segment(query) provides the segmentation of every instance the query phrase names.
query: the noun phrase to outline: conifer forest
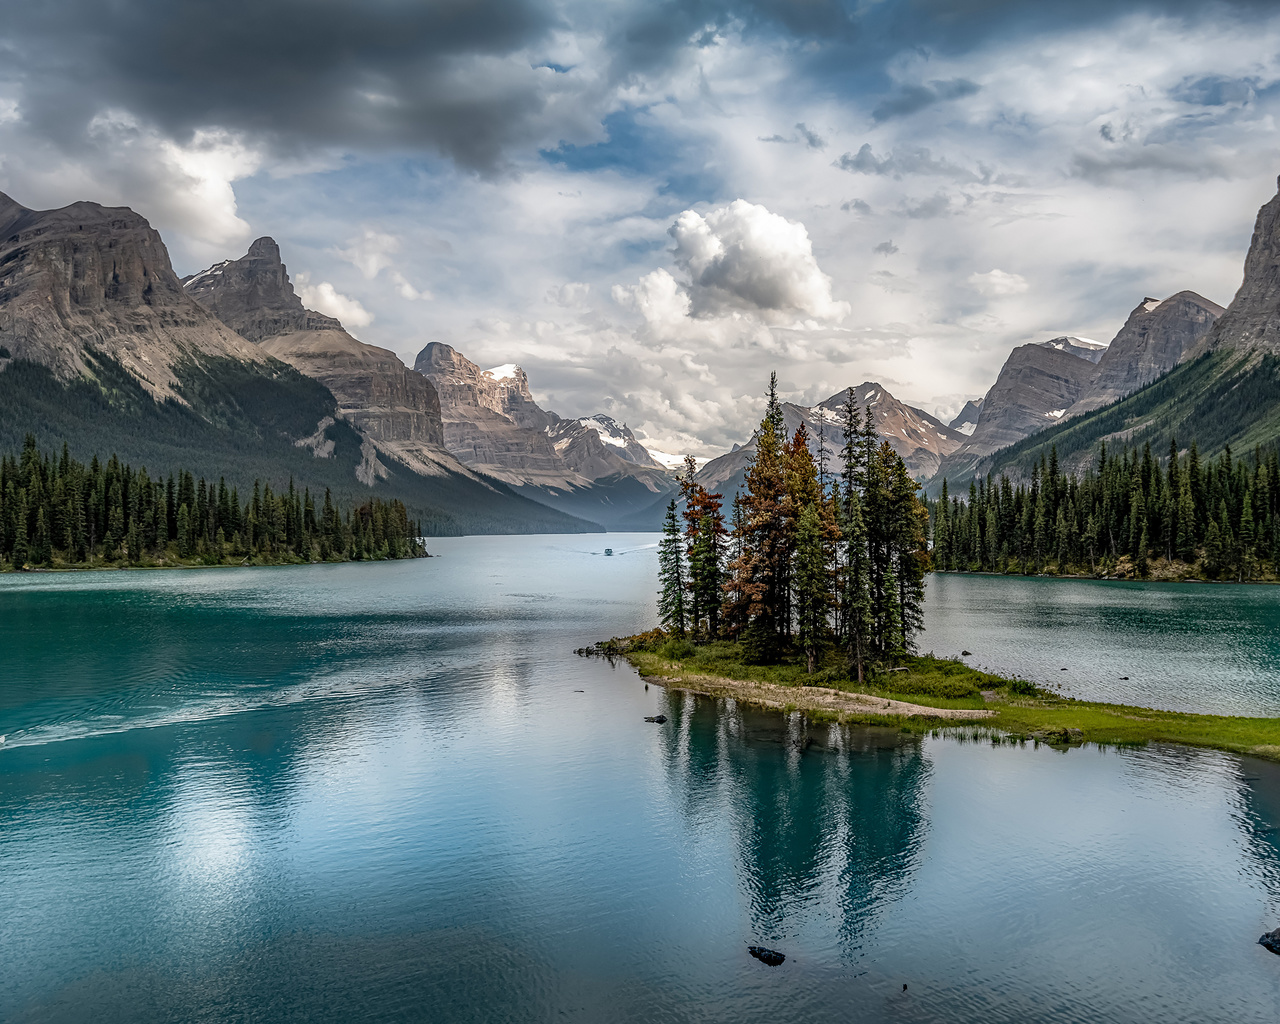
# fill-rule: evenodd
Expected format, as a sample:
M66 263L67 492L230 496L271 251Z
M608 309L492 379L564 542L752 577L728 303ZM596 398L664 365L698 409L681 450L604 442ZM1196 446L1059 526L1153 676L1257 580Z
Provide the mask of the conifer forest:
M1235 458L1228 446L1216 460L1201 460L1195 443L1182 452L1173 439L1162 465L1149 446L1112 453L1102 442L1095 463L1082 477L1060 471L1055 448L1032 469L1029 482L1015 486L1004 476L972 482L966 497L948 494L945 481L940 499L931 504L933 568L947 570L1242 581L1275 577L1280 566L1280 462L1275 451L1255 450L1249 458Z
M692 459L682 482L683 511L670 503L659 548L660 581L659 610L664 629L697 642L722 639L740 641L749 660L766 663L795 650L806 658L810 673L833 648L844 650L861 681L865 665L910 653L921 630L927 551L928 511L900 457L876 435L871 419L860 412L850 391L843 409L843 447L829 453L824 436L818 439L816 458L803 423L791 438L785 437L774 377L770 385L768 409L757 433L757 448L742 491L734 497L726 520L721 494L710 493L694 481Z
M40 453L35 438L29 435L19 456L0 459L0 568L250 564L407 558L425 555L419 524L411 520L403 503L373 498L354 508L338 508L327 489L319 504L307 488L299 492L292 481L279 494L258 480L244 499L221 479L215 484L181 469L164 479L152 479L144 468L134 470L113 456L103 464L96 455L87 466L71 458L65 446L60 457Z

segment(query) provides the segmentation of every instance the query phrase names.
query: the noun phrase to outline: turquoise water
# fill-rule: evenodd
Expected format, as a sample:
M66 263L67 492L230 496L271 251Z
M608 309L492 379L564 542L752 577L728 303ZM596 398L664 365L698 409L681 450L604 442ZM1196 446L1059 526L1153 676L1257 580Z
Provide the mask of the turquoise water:
M829 728L645 686L628 667L572 656L583 642L652 625L654 537L610 535L615 557L603 557L601 537L470 538L435 541L429 562L260 569L0 578L0 896L0 1019L7 1021L1272 1021L1280 994L1280 960L1255 942L1280 921L1280 766L1169 746L1122 751L999 746L973 736L908 740L884 730ZM930 583L930 637L1002 635L949 579ZM772 969L746 955L748 943L785 951L787 962ZM974 657L1003 654L984 638Z
M1060 687L1070 696L1197 713L1280 716L1280 587L1265 585L1174 584L936 574L928 579L925 626L920 648L951 657L970 650L972 665Z

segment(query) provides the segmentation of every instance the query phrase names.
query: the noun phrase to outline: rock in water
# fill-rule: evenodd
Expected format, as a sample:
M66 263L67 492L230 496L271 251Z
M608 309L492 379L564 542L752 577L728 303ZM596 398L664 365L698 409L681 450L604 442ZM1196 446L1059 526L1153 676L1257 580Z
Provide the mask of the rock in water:
M646 716L644 721L657 724L664 724L667 720L665 715L660 714L655 716Z
M780 952L754 945L747 948L750 955L769 966L777 966L781 964L785 961L785 955Z
M1261 936L1258 942L1270 951L1280 956L1280 928L1278 928Z

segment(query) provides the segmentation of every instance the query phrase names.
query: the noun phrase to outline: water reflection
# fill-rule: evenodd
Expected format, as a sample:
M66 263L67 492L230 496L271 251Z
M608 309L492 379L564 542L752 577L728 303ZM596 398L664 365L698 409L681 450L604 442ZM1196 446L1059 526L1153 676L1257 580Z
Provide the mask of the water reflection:
M644 686L630 668L572 656L582 643L652 625L653 561L600 557L564 538L468 538L437 546L447 557L413 565L0 580L0 731L18 734L0 753L0 1020L615 1021L1196 1021L1270 1020L1280 996L1280 962L1253 942L1280 921L1280 768L1206 751L1073 749L1067 753L827 726ZM745 954L748 942L784 949L787 963L771 969Z
M919 742L894 730L809 723L801 714L782 715L676 690L666 692L662 752L668 783L691 828L703 827L712 815L726 821L731 831L738 879L747 903L753 935L762 941L783 942L825 918L841 958L855 960L878 913L908 889L925 832L924 795L930 772Z

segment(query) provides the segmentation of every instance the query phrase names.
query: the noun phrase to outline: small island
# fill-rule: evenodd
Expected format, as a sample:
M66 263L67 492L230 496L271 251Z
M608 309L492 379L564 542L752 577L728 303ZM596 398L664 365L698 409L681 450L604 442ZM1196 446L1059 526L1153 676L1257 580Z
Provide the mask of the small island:
M827 472L831 456L823 436L814 447L803 423L789 440L783 434L774 380L743 493L734 497L731 527L725 525L719 494L710 494L695 481L692 463L682 481L684 529L672 500L659 547L659 629L595 644L579 654L625 657L649 683L801 713L814 720L889 725L913 732L947 727L985 730L993 742L1133 744L1164 740L1280 760L1280 719L1188 714L1065 698L1025 680L1008 679L976 670L960 661L918 653L926 575L939 553L926 542L930 513L897 452L875 435L871 415L858 408L850 392L844 405L836 472ZM1209 479L1230 480L1233 472L1225 458ZM955 515L965 506L940 504L934 514ZM1145 532L1131 526L1140 554L1147 542ZM1126 458L1120 465L1131 475L1141 464ZM972 530L955 530L952 537L968 537Z
M660 630L604 641L579 653L626 659L647 683L789 712L802 712L810 721L888 726L913 734L941 729L979 730L993 743L1039 742L1063 748L1088 742L1106 746L1165 742L1204 747L1280 761L1280 719L1191 714L1066 698L1024 680L1003 678L970 667L957 660L924 655L899 657L897 664L868 671L859 685L834 657L830 665L812 676L797 655L768 665L752 664L739 644L722 641L697 646Z

